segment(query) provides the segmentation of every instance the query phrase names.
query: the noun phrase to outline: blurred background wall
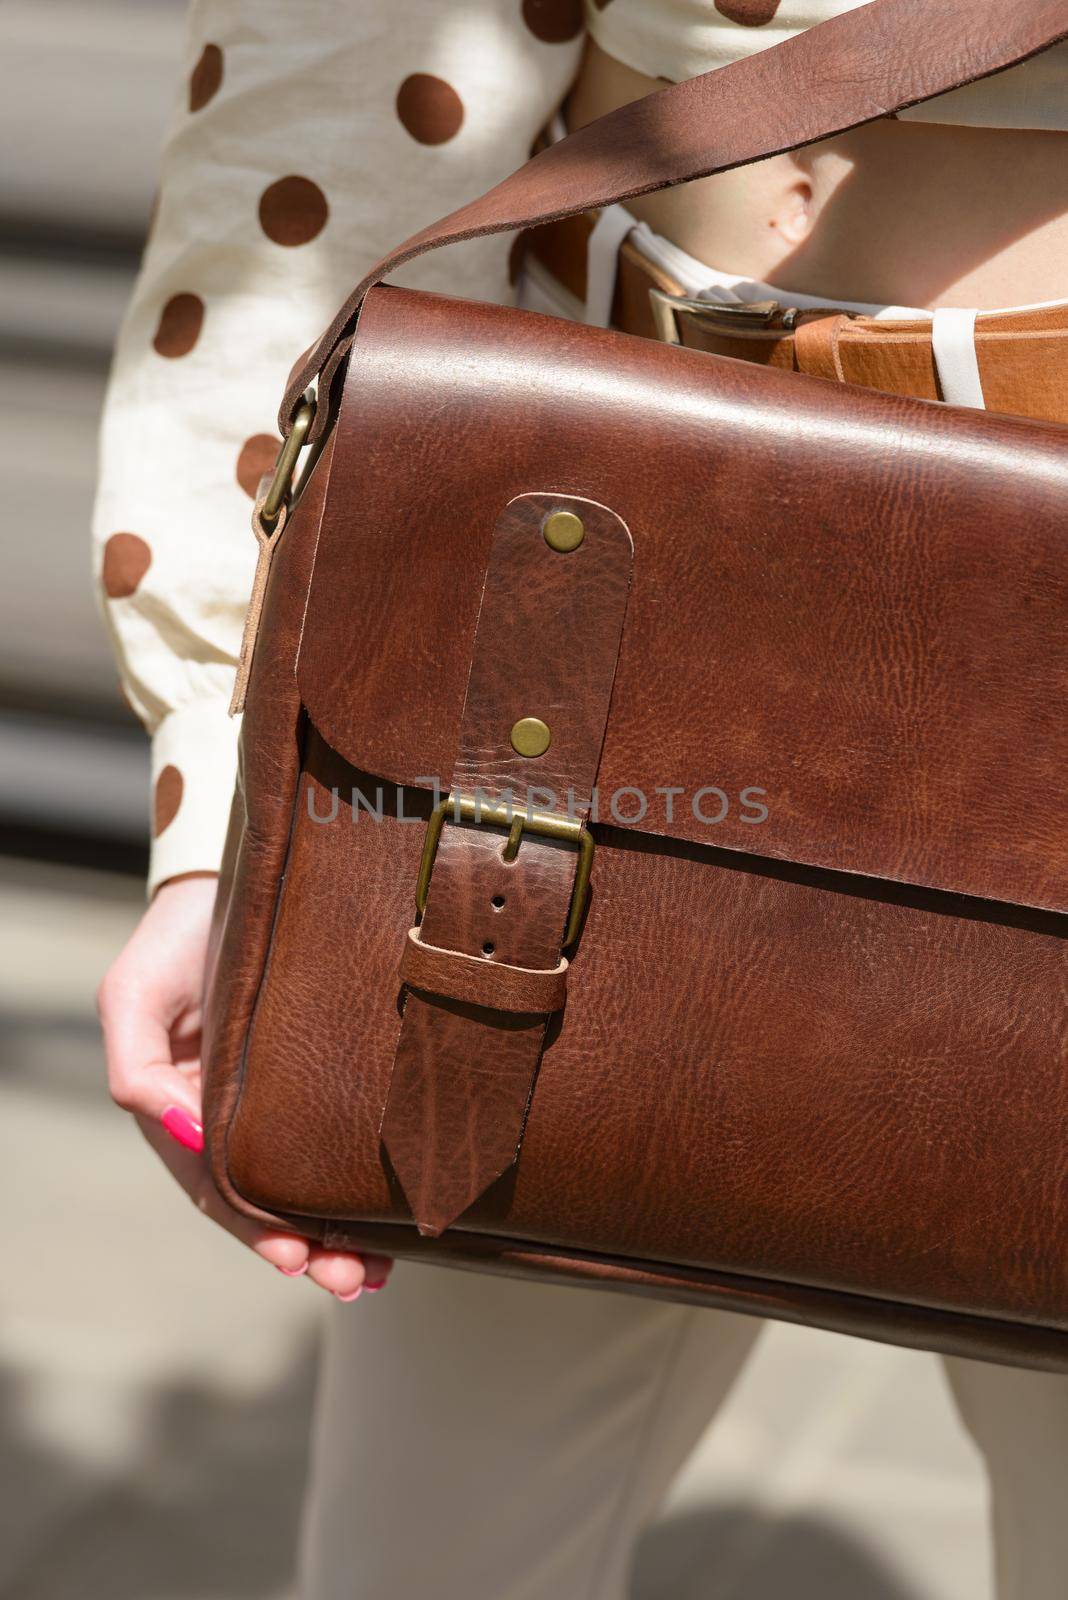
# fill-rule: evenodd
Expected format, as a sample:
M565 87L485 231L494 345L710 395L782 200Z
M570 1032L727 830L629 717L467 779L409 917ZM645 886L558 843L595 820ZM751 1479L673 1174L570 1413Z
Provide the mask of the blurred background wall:
M97 421L114 333L133 279L153 197L158 144L184 73L180 0L5 0L0 6L0 477L5 561L0 589L0 1213L6 1221L0 1324L0 1594L4 1600L234 1600L288 1595L322 1296L276 1275L203 1222L159 1171L134 1129L108 1102L93 1005L95 985L142 909L147 799L146 747L121 698L90 587L88 538ZM778 1326L767 1333L726 1412L690 1465L640 1550L632 1600L987 1600L990 1593L984 1482L932 1358ZM375 1315L366 1300L338 1314Z
M4 0L0 10L0 468L4 569L0 590L0 1199L8 1257L0 1316L0 1595L67 1600L146 1600L150 1597L282 1595L288 1591L319 1308L206 1227L161 1175L135 1129L108 1105L93 1000L96 983L143 909L148 799L147 743L123 701L93 595L88 539L98 420L115 333L134 279L154 196L158 151L182 73L184 7L179 0Z
M0 599L0 824L9 829L98 842L110 859L134 863L144 848L147 771L144 743L121 697L89 582L86 534L94 482L97 421L115 333L133 282L153 200L159 146L176 91L185 8L174 0L8 0L0 9L5 91L0 96L0 414L0 461L8 555Z

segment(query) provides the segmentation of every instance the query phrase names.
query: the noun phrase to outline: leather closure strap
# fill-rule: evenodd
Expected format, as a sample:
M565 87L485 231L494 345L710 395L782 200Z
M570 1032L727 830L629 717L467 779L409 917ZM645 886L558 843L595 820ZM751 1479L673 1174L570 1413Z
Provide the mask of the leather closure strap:
M516 1159L550 1015L563 1003L566 964L561 955L579 857L571 841L516 829L517 849L507 827L448 820L438 840L422 923L407 939L400 971L406 986L402 1024L381 1130L384 1147L421 1233L437 1235L473 1203ZM605 506L573 496L531 492L506 506L492 536L451 791L500 804L510 802L520 820L527 807L582 823L588 818L606 725L631 576L632 543L623 521Z

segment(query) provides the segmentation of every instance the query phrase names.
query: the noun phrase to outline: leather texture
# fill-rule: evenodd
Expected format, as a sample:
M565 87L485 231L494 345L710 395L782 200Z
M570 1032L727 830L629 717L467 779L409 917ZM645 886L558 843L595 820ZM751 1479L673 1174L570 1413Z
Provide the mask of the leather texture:
M324 1237L421 1253L409 1203L379 1139L402 1025L400 974L434 773L454 771L492 530L517 495L578 496L613 508L635 540L634 570L596 786L703 783L764 786L767 821L698 826L680 801L672 825L599 823L590 908L567 974L567 1005L550 1018L516 1163L511 1099L498 1177L437 1240L443 1258L594 1280L1004 1360L1068 1366L1068 958L1063 827L1066 441L1063 429L883 396L531 315L380 288L369 298L331 451L296 510L273 563L246 710L237 868L223 895L206 1076L213 1171L232 1203ZM464 845L457 899L488 908L500 878L500 834L445 825L427 913L453 847ZM566 898L562 872L537 961L500 942L508 963L555 967ZM541 929L542 902L533 874L523 919ZM431 943L469 953L477 944L434 933Z
M630 795L615 807L637 830L809 865L1054 910L1068 909L1068 727L1062 714L1068 671L1064 513L1068 460L1059 428L880 395L520 312L379 287L366 304L343 416L346 486L326 507L299 664L301 696L322 736L353 764L405 785L453 773L481 590L496 510L537 481L614 506L640 543L599 774L598 819L612 823L611 797L630 786L649 799L644 817ZM432 448L434 516L426 516L426 483L410 469L412 438L423 436L431 403L447 392ZM472 515L472 483L488 511ZM673 806L657 789L679 787ZM458 337L470 360L455 361Z
M577 864L574 845L523 831L513 860L503 854L504 830L447 822L436 854L420 938L438 951L436 986L409 985L381 1133L384 1146L422 1234L439 1234L515 1161L553 1003L529 1010L473 1003L469 973L449 975L444 950L514 969L541 970L548 1000L558 994L556 983ZM631 578L632 547L627 528L607 507L576 496L527 494L509 500L493 529L475 632L449 792L481 801L509 801L522 817L528 808L585 823L604 736ZM545 721L551 735L547 750L534 758L518 754L509 737L515 723L532 713ZM585 533L578 548L562 553L551 548L542 531L549 517L562 512L580 517Z
M332 436L269 564L262 596L255 597L259 626L255 651L248 658L249 675L238 752L238 771L206 962L203 1046L205 1137L215 1183L226 1199L248 1213L266 1219L229 1181L227 1151L229 1124L239 1095L249 1033L271 952L279 885L284 870L296 788L300 779L305 720L294 675L294 665L334 447Z
M380 260L361 281L290 382L278 418L285 435L308 386L318 379L320 404L310 437L319 438L333 417L336 387L367 290L409 260L448 243L496 232L520 230L737 167L832 136L1002 70L1068 37L1068 7L1060 0L908 0L874 0L729 66L671 86L593 121L538 155L481 197L422 230Z
M212 1173L231 1205L332 1243L724 1307L987 1359L1068 1371L1068 833L1064 787L1068 674L1068 433L1057 425L962 411L501 308L382 288L368 294L347 368L344 319L310 359L346 376L335 428L270 562L249 680L238 785L209 958L204 1103ZM553 148L505 186L391 256L392 263L454 235L581 209L795 144L994 69L1068 33L1066 5L878 0L776 50L637 104ZM572 794L597 843L592 889L555 1006L576 853L569 840L527 836L507 863L499 829L445 823L411 967L414 886L438 777L499 792L524 778L507 731L528 714L555 728L541 773ZM550 560L541 529L546 509L580 505L590 543ZM465 988L481 954L500 989ZM531 973L542 1012L511 1009ZM536 555L548 582L516 581Z

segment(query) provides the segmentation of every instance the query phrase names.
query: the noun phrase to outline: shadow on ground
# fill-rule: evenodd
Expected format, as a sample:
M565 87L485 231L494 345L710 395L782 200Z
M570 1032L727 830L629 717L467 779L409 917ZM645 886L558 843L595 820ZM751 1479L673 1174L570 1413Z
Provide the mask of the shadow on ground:
M301 1492L305 1475L316 1353L310 1346L274 1390L237 1399L206 1387L177 1385L154 1391L146 1401L139 1460L108 1476L27 1439L9 1376L0 1384L0 1474L5 1485L4 1523L16 1544L36 1525L41 1532L24 1543L14 1578L0 1588L4 1600L224 1600L271 1600L290 1591ZM42 1522L38 1508L43 1502L56 1510Z
M827 1522L803 1515L769 1518L743 1504L720 1504L668 1517L648 1530L639 1542L629 1600L743 1600L778 1600L922 1600L918 1593L887 1568L876 1553Z
M22 1545L14 1574L0 1589L4 1600L278 1600L292 1593L292 1572L316 1360L311 1344L272 1391L238 1398L199 1385L163 1387L146 1397L137 1458L109 1475L28 1437L10 1375L0 1382L0 1467L6 1488L0 1523L6 1524L4 1544ZM868 1549L821 1521L801 1516L773 1521L738 1503L677 1514L651 1528L639 1543L630 1600L772 1600L918 1600Z

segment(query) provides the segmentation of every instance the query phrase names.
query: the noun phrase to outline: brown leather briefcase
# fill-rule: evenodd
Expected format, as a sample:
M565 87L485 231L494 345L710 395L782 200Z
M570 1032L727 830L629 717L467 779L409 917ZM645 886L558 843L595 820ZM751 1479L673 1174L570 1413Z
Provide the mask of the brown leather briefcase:
M575 134L378 265L295 376L282 411L289 442L256 524L264 555L242 659L248 678L241 765L209 974L206 1109L213 1175L233 1205L333 1243L706 1304L1020 1364L1068 1368L1068 432L1053 426L881 395L519 311L373 285L413 254L471 234L522 228L758 158L867 121L1017 62L1068 35L1067 0L878 0L772 50L629 106ZM304 434L314 463L282 500Z

